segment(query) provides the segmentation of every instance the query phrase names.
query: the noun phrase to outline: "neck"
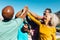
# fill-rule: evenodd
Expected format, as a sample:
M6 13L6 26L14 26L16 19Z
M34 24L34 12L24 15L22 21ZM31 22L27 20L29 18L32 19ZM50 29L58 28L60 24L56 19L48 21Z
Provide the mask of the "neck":
M48 25L48 21L46 21L45 24Z
M10 21L10 19L5 19L2 21L6 22Z

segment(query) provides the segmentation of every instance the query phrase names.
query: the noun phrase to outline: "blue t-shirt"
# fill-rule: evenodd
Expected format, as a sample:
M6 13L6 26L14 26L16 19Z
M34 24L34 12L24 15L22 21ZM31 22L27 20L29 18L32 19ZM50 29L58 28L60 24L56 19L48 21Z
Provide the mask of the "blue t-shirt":
M28 40L28 34L27 33L23 33L21 30L24 25L24 23L22 23L22 26L21 24L18 30L18 34L17 39L20 40Z

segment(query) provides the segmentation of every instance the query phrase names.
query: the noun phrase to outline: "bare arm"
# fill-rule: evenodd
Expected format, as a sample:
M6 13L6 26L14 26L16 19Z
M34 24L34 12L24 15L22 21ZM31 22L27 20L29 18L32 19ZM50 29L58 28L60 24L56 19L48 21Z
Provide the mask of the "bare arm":
M37 19L42 19L42 17L34 13L29 10L27 11L30 12L32 16L33 16Z
M23 20L26 16L28 9L29 8L25 6L23 12L21 11L19 11L16 15L17 18L22 18Z
M18 13L14 16L18 18L22 13L23 12L23 8L22 10L18 12Z

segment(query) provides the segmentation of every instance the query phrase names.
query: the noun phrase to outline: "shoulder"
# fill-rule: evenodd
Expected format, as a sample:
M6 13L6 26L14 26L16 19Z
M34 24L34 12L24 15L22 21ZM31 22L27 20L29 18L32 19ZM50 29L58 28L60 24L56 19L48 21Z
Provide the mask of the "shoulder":
M23 23L23 19L21 18L18 18L11 20L18 25L22 24Z
M17 18L13 20L19 21L23 21L23 19L21 18Z

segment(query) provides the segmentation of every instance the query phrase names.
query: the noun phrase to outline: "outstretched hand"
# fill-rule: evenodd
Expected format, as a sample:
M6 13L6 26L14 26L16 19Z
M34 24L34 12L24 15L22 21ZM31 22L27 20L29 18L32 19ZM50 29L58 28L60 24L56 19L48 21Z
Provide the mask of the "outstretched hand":
M28 8L26 5L23 10L24 11L20 11L16 14L16 18L17 17L24 19L25 18L27 14Z
M26 6L25 5L23 12L27 12L28 11L28 7Z

